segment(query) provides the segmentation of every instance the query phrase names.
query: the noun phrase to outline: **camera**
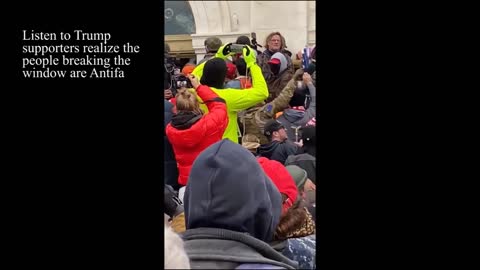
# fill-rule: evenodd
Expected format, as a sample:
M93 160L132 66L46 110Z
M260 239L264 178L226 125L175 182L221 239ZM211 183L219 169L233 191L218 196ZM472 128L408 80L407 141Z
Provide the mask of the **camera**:
M257 50L257 47L264 48L259 44L257 43L256 38L256 34L257 33L253 32L251 34L251 43L253 47L254 50Z
M183 88L181 87L189 88L193 88L193 87L190 81L186 76L182 75L177 75L173 77L176 84L176 89Z
M243 52L243 48L246 46L243 44L231 44L230 47L230 52L236 53L240 53L241 55Z
M170 89L175 96L176 93L177 85L176 81L177 71L178 69L176 65L176 59L175 57L171 57L166 53L164 56L164 76L165 80L164 85L164 89Z
M165 56L164 59L164 64L166 71L170 73L172 70L172 68L175 68L175 57L171 57Z

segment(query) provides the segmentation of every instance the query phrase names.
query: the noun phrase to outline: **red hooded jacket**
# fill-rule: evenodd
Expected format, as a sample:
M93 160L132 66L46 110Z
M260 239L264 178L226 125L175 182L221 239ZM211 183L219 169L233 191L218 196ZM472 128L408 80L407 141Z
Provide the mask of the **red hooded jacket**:
M280 193L285 194L288 198L283 204L282 213L285 213L293 204L296 201L298 192L296 184L293 178L283 164L280 163L280 162L263 157L260 157L257 159L261 166L264 170L267 175L272 181L278 189Z
M175 116L177 118L179 114L172 117L172 122L167 125L166 129L166 133L174 151L179 173L178 183L184 186L186 185L192 165L197 156L205 149L212 144L221 140L228 123L227 111L225 101L221 98L207 86L201 85L196 89L197 95L205 102L209 112L205 114L198 120L189 126L188 122L183 128L177 128L173 125Z

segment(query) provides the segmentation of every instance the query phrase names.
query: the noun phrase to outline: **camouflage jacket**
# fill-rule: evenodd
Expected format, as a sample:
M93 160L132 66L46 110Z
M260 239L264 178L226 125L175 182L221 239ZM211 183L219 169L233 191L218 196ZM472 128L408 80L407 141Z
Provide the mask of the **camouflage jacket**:
M295 83L292 78L285 86L276 98L270 102L266 104L250 108L240 113L238 117L240 124L243 128L243 134L252 134L256 136L260 139L260 144L264 144L268 143L268 139L264 136L263 132L264 126L266 122L274 117L276 113L288 108L291 97L292 98L295 88Z
M269 102L276 98L289 81L291 80L295 72L292 60L289 56L285 54L287 61L287 68L279 75L275 76L270 69L268 62L273 54L270 51L266 50L257 56L257 64L260 66L269 90L269 96L266 102Z

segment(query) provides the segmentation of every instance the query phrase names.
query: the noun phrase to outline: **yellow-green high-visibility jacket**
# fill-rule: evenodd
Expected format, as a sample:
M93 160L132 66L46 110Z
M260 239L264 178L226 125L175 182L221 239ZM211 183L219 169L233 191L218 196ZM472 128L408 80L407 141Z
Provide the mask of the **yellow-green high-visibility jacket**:
M222 138L226 138L238 144L238 132L237 113L242 110L249 108L267 99L269 94L267 86L260 67L256 64L255 64L249 68L252 78L252 88L244 89L235 89L231 88L223 89L218 89L210 87L219 97L223 98L226 102L228 117L228 125L224 133ZM192 73L200 80L203 73L203 69L206 61L195 68ZM208 112L208 108L203 104L199 105L206 114Z

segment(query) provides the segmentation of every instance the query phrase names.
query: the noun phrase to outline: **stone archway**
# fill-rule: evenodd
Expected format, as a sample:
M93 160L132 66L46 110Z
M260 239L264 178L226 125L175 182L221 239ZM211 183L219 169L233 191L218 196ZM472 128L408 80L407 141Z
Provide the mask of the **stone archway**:
M190 5L195 20L196 28L196 33L191 35L192 39L192 46L197 56L197 62L204 57L205 53L204 40L211 36L216 36L220 38L223 43L234 42L239 35L249 35L249 33L244 33L236 32L237 28L235 23L236 21L235 17L231 15L230 7L228 1L187 1Z
M169 45L171 50L170 54L178 59L185 58L192 58L196 56L192 46L192 39L191 34L196 34L196 23L188 1L165 1L164 15L165 33L165 40Z

